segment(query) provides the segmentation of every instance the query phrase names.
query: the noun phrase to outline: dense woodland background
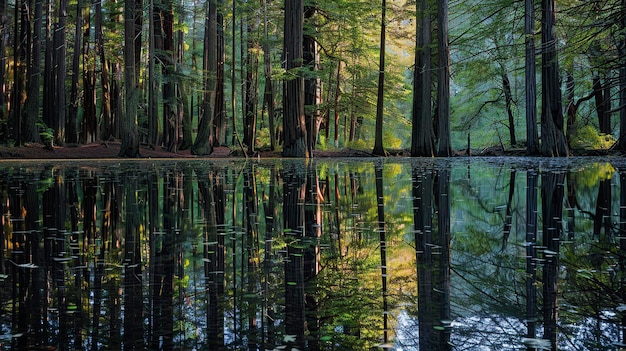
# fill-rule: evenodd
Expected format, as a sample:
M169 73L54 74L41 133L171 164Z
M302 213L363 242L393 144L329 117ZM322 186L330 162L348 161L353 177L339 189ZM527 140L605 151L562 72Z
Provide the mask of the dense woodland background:
M189 148L194 155L211 155L215 146L228 146L252 154L261 148L281 151L284 157L309 157L314 149L354 148L372 150L374 154L385 155L388 149L407 149L411 156L450 156L453 150L494 146L523 149L529 155L566 156L576 149L626 148L626 70L626 0L582 1L563 0L515 1L382 0L378 2L337 0L234 1L222 0L120 0L116 1L60 0L0 0L0 142L9 145L44 143L47 147L121 139L120 156L138 157L141 144L174 152Z

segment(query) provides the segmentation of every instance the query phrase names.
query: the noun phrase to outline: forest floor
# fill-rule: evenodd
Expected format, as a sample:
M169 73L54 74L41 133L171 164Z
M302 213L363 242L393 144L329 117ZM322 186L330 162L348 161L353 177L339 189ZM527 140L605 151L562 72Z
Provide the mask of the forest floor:
M18 147L0 145L0 159L20 160L53 159L117 159L120 148L120 141L114 141L77 145L56 146L51 150L45 148L43 144L31 143ZM201 156L191 154L190 150L169 151L160 147L154 148L141 144L140 149L141 158L160 159L171 159L175 158L190 159L239 158L245 158L244 153L239 149L231 149L227 147L216 147L211 155ZM330 157L369 157L373 156L369 151L350 149L339 149L337 150L315 150L313 157L321 158ZM480 150L472 150L471 156L525 156L525 149L504 149L500 147L493 147ZM268 158L280 158L282 154L278 151L261 150L256 153L251 157ZM615 151L604 150L600 151L580 151L573 153L577 155L598 156L600 155L615 154ZM389 156L410 156L407 150L388 150ZM465 150L454 152L454 156L467 156Z
M120 141L113 141L78 145L53 146L52 150L45 148L43 144L31 143L18 147L0 145L0 159L20 160L55 159L119 159ZM142 158L159 159L171 159L175 158L190 159L200 159L204 158L208 159L221 158L245 158L244 153L238 149L231 149L227 147L215 147L212 154L204 156L193 155L190 150L169 151L163 147L153 148L142 144L140 147L140 155ZM314 151L314 157L364 157L373 156L369 152L357 150L346 149L342 150L322 151L318 150ZM251 156L262 158L280 158L281 155L279 151L262 150Z

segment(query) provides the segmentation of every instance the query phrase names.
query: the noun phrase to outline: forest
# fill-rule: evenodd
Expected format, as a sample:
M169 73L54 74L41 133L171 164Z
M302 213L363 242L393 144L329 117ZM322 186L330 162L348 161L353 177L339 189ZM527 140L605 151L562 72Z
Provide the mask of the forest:
M240 1L232 0L14 0L0 0L0 144L19 147L34 142L49 148L59 145L76 145L121 140L119 157L139 157L139 145L171 151L190 150L193 155L211 155L215 146L227 146L249 156L263 149L275 150L285 157L312 157L312 150L359 149L383 156L390 150L406 150L410 156L447 157L458 151L494 147L522 150L525 155L568 156L576 150L626 150L626 30L626 0L565 0L519 1L399 0L363 1L331 0Z

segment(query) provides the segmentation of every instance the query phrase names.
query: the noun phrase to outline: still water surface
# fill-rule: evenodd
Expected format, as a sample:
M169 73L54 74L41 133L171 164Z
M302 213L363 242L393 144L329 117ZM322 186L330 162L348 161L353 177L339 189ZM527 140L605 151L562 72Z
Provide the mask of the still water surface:
M400 350L620 350L626 342L626 164L623 159L456 159L446 160L374 159L345 160L173 161L16 163L0 161L0 350L366 350L385 348Z

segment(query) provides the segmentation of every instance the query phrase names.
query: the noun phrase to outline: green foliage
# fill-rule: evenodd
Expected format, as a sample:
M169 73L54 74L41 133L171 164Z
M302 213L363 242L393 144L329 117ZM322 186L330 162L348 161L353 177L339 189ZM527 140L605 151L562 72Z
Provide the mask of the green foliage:
M46 125L43 121L44 120L39 119L36 124L39 130L39 134L42 141L45 145L52 145L52 144L54 140L54 130Z
M615 137L611 135L602 134L598 132L596 128L590 125L585 125L575 130L574 134L570 136L570 144L571 148L576 149L609 149L616 141Z

